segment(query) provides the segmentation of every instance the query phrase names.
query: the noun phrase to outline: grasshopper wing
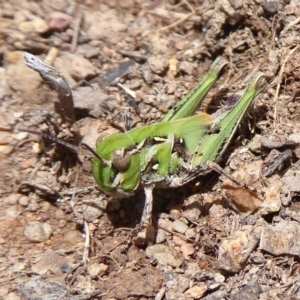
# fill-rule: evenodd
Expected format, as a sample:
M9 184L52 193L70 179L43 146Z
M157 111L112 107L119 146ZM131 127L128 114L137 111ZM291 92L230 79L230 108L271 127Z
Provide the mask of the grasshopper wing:
M212 117L205 113L200 113L200 114L193 116L177 120L172 122L172 126L174 130L174 134L176 139L183 143L184 149L187 154L190 155L194 154L198 146L201 141L211 128L212 121Z

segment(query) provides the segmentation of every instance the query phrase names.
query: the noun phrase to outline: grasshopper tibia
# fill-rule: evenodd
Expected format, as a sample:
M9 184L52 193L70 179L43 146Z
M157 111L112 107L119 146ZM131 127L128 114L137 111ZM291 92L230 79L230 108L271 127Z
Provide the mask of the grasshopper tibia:
M187 171L182 175L180 179L182 180L179 184L183 185L191 181L200 176L201 176L205 175L211 171L215 171L221 175L223 175L232 181L239 186L244 189L246 189L255 194L259 194L263 195L265 194L264 192L252 187L245 183L241 182L231 175L229 174L225 171L217 164L213 162L209 161L208 161L204 163L191 170ZM178 184L178 183L174 181L175 185L172 186L180 186L176 184Z

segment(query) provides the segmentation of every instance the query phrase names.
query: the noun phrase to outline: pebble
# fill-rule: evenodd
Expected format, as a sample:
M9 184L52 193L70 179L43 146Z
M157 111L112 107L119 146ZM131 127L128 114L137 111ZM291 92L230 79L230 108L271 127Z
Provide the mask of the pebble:
M71 55L73 54L65 53L61 53L61 55L56 58L53 63L53 67L66 79L70 87L76 84L76 82L71 76L69 71L71 63Z
M229 1L232 6L235 10L241 9L244 3L244 0L231 0Z
M147 247L146 251L146 255L151 258L153 258L157 260L159 264L161 264L165 266L180 267L184 261L184 259L182 255L176 250L166 245L163 245L158 244Z
M2 200L3 203L11 205L15 205L17 204L19 200L22 195L20 194L14 193L16 194L12 194Z
M0 145L14 144L15 139L14 138L12 134L12 133L1 131L0 132Z
M176 76L178 71L178 67L179 61L174 57L169 60L169 67L168 71L167 76L174 77Z
M294 133L290 135L288 139L297 143L300 143L300 133Z
M176 287L178 291L179 292L183 293L185 291L189 288L190 283L190 279L183 275L179 275L177 287Z
M28 138L29 134L26 132L18 132L15 136L17 140L19 140L20 141L25 139Z
M12 153L14 150L14 146L8 145L0 145L0 153L4 154L2 155L7 155Z
M52 214L48 212L41 212L38 217L38 221L43 222L45 222L51 219L52 218Z
M43 19L37 18L35 20L22 22L19 25L19 30L22 32L26 33L30 33L32 32L41 34L46 32L50 29L49 28L47 24Z
M51 275L56 277L58 280L60 276L64 277L63 271L67 270L68 269L68 265L72 265L72 259L71 257L66 255L62 255L55 251L51 249L47 249L46 251L39 255L37 259L32 262L31 271L41 275L45 275L47 273L51 274Z
M173 235L172 240L174 244L174 246L176 246L180 247L186 243L187 242L183 239L175 235Z
M195 299L200 299L207 290L207 286L203 283L199 283L201 284L194 286L186 291L184 294L188 297Z
M152 72L156 74L161 74L166 71L167 67L168 67L169 63L168 59L164 57L150 57L148 60L148 64Z
M8 65L6 73L6 79L7 83L13 90L17 91L26 92L30 92L35 90L42 84L42 80L38 73L27 67L25 64L23 56L23 52L17 51L13 51L6 54L5 60Z
M60 228L64 228L66 226L67 222L68 221L64 219L60 219L62 220L59 220L58 225Z
M73 248L82 240L82 236L81 235L78 231L79 230L69 230L64 234L63 239L64 244L66 244L65 248Z
M281 220L280 222L274 225L264 224L262 229L259 247L260 249L268 252L274 255L291 255L300 256L300 245L298 241L300 234L300 227L299 223L292 221Z
M50 18L48 25L50 30L53 31L63 32L64 31L69 27L72 20L72 18L71 16L61 12L57 12L57 11L50 14L49 20Z
M65 214L63 210L59 209L56 209L54 214L56 219L61 220L59 219L64 219L65 218Z
M78 54L83 56L88 59L95 57L97 57L100 53L100 51L99 47L94 47L89 44L84 44L77 47L77 52Z
M194 239L197 235L196 228L188 228L185 232L185 236L190 239Z
M90 231L94 231L98 228L95 224L91 223L88 224L89 228Z
M28 223L25 228L24 234L27 239L32 242L43 242L47 241L50 237L52 233L52 229L50 225L47 223L41 223L37 221L29 223Z
M96 76L97 74L97 70L91 62L90 62L86 59L80 56L78 56L74 54L67 53L63 55L60 55L62 56L56 58L54 62L54 68L64 76L67 80L70 86L77 84L75 80L88 79Z
M108 266L102 263L98 264L99 263L95 263L90 265L89 265L87 269L88 272L90 276L97 276L97 275L107 271L108 270Z
M16 292L12 292L8 294L6 298L5 296L5 299L10 300L20 300L20 295Z
M199 220L201 213L200 209L197 207L193 207L195 208L189 208L183 211L183 218L184 216L187 220L197 222Z
M182 50L186 49L189 45L189 42L187 40L183 39L179 39L174 42L174 47L178 50Z
M258 209L262 206L262 200L258 197L252 193L245 189L237 188L235 184L233 184L231 180L225 179L223 182L222 187L225 191L226 196L232 201L237 209L242 212L249 212L254 211ZM262 166L262 161L254 161L250 163L245 165L240 168L234 173L234 177L251 186L257 181L258 181L261 175L260 174Z
M266 297L261 297L262 292L263 294L263 289L261 285L257 282L255 281L250 282L240 287L239 291L230 299L236 300L243 299L251 300L262 299L266 299Z
M182 209L181 205L179 208L178 205L177 205L173 207L172 207L169 212L169 214L171 218L171 219L176 220L181 218L182 214Z
M18 216L19 216L21 212L17 207L18 206L11 206L10 208L6 209L6 215L14 219L18 218Z
M23 12L20 11L16 11L14 14L14 20L15 24L19 24L19 23L27 21L27 17L26 16Z
M160 227L167 230L167 231L172 232L172 222L168 220L164 219L162 219L160 218L158 222L159 227Z
M70 71L70 75L76 80L89 79L95 77L97 74L97 70L91 62L83 57L74 55L72 58L71 62Z
M19 204L24 207L27 207L29 203L29 197L28 197L24 195L20 197L18 201Z
M184 233L188 228L188 226L184 223L179 220L177 220L172 223L173 230L174 230L180 233L184 234Z
M182 253L185 258L185 259L189 259L191 255L195 253L195 250L192 244L188 243L186 243L182 245L180 249Z
M191 263L188 263L184 273L186 277L191 278L193 278L197 273L201 272L200 268L198 264L194 262L189 262Z
M72 272L73 269L72 268L68 263L63 263L60 267L61 271L64 273L68 273Z
M163 243L166 239L166 234L164 230L160 229L158 229L156 237L156 243L159 244Z
M187 300L186 296L182 293L179 293L177 290L173 289L169 289L165 292L165 296L164 299L167 300L175 300L173 299L180 300ZM188 300L190 300L189 298Z
M100 50L97 48L93 48L89 50L84 53L85 58L89 59L95 57L96 57L100 54Z
M35 212L39 210L40 206L39 208L39 203L35 202L33 202L29 204L27 208L27 210L31 212Z
M217 283L221 283L225 281L225 277L221 274L219 273L215 273L214 275L214 279Z
M69 292L66 286L56 280L44 280L35 277L24 281L23 283L19 285L19 292L21 295L25 295L21 298L25 300L34 299L44 299L42 300L51 299L72 299L68 296ZM72 296L74 300L76 296Z
M48 202L50 201L44 201L40 202L40 204L41 210L46 211L48 211L51 207L50 203Z
M281 196L280 192L281 192L283 186L283 182L279 176L272 176L269 181L270 186L266 191L263 203L262 204L261 211L260 211L262 215L266 215L272 213L278 212L280 209L282 204L281 200Z
M103 205L104 204L99 201L98 200L95 204L95 206L89 205L83 205L83 217L87 222L91 222L96 219L102 215L103 215L104 210Z
M121 22L119 17L117 15L117 11L109 9L105 11L101 11L87 12L86 10L85 17L85 22L88 29L86 33L90 40L102 40L109 39L112 44L115 44L118 40L118 36L122 36L115 33L120 32L124 32L128 30L128 25ZM114 40L112 39L114 36Z
M220 264L221 268L232 273L237 272L242 268L241 263L243 256L243 254L249 242L248 243L247 233L243 231L237 231L232 235L227 238L223 239L222 243L220 244L218 256L218 260ZM268 243L271 244L269 238Z

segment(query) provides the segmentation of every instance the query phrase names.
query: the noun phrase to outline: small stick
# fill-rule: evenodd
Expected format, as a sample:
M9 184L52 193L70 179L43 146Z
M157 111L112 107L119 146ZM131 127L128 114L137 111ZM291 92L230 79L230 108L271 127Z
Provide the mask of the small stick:
M278 77L278 81L276 91L274 98L274 101L273 101L275 105L274 112L274 122L276 125L277 119L277 107L279 95L279 90L281 85L282 79L286 64L290 57L299 47L299 45L298 45L288 53L283 62L281 66L280 71ZM277 127L275 126L274 126L275 128Z
M195 12L195 10L190 4L187 0L183 0L182 2L183 2L188 6L191 11L188 15L186 15L180 19L171 24L160 29L160 31L163 31L171 29L177 26L190 18L194 15L195 15L196 10Z
M194 15L190 16L190 14L187 15L183 13L173 12L175 11L169 11L165 9L161 8L156 8L155 10L151 11L146 11L146 13L147 13L158 16L159 17L167 19L173 18L178 19L182 19L186 17L187 16L189 16L190 20L194 22L200 23L201 21L201 17L199 16Z
M71 52L74 53L77 47L78 42L79 32L83 18L84 13L82 12L80 12L75 21L74 24L73 34L72 39L71 48Z
M287 31L295 25L299 23L300 21L300 17L297 18L286 26L282 31L280 34L281 35L285 34Z

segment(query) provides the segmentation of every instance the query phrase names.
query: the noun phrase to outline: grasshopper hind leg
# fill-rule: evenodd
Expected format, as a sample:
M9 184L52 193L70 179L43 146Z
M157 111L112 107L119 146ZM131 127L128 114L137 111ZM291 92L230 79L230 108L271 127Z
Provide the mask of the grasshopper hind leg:
M231 175L226 172L217 164L213 162L209 161L206 162L190 170L187 170L178 176L173 176L169 178L169 182L168 183L169 187L179 187L184 185L190 182L200 176L206 175L207 174L212 171L215 171L221 175L223 175L232 181L239 186L252 192L256 194L259 194L264 195L264 192L250 186L244 183L239 181Z

